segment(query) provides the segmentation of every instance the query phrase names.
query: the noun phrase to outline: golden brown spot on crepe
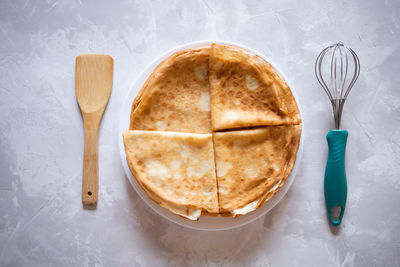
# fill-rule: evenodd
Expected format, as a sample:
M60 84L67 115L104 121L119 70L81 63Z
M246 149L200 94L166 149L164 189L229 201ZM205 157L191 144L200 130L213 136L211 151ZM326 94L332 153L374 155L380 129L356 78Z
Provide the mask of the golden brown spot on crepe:
M264 108L260 105L258 103L255 107L257 111L258 110L262 111L263 109Z
M231 142L228 142L227 147L231 149L233 146L233 141L229 141Z

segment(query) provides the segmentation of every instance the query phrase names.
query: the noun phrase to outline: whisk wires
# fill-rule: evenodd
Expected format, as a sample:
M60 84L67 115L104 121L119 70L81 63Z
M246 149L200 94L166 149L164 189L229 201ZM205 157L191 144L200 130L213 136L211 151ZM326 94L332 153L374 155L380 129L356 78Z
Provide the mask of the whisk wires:
M355 52L350 47L345 46L341 41L326 48L319 54L315 63L315 74L318 81L328 96L331 102L335 120L335 125L336 129L340 128L341 115L344 103L351 89L358 78L360 71L360 62ZM329 72L324 65L324 59L326 55L330 55L330 59ZM329 86L327 84L323 76L327 73L330 73ZM348 75L350 68L353 73L351 79ZM349 61L353 64L349 66Z

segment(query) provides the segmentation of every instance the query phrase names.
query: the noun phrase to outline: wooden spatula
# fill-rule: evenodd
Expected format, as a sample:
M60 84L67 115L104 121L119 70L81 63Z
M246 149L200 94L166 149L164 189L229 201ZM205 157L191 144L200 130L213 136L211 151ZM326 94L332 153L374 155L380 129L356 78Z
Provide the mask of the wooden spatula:
M107 55L98 55L92 54L90 55L79 55L76 59L76 71L75 75L76 95L83 119L85 140L84 147L83 171L82 192L82 205L95 206L98 200L98 129L106 106L110 96L113 80L113 58Z

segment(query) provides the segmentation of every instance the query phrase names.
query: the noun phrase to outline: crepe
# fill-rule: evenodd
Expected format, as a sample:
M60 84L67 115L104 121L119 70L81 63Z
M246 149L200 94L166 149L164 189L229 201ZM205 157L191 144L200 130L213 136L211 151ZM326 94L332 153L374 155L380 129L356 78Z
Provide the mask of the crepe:
M295 162L302 129L299 110L289 87L270 64L260 57L238 47L225 45L211 44L213 46L190 49L175 53L159 64L146 81L132 105L129 131L123 133L127 163L132 173L149 198L174 213L192 220L197 220L200 215L236 216L248 213L260 207L282 187L291 172Z
M275 126L246 130L219 132L213 134L214 143L220 212L229 212L234 216L247 213L261 206L283 186L293 167L295 162L301 134L302 125L287 125L283 126Z
M213 131L253 126L263 126L289 124L297 124L301 123L300 114L294 98L289 87L270 64L260 57L238 47L224 45L212 44L210 55L209 70L210 93L211 103L211 118Z
M210 48L198 48L177 52L159 64L147 80L139 93L132 106L130 125L130 130L150 130L201 133L211 133L210 112L210 102L208 76L209 52Z
M132 173L141 186L151 198L162 206L175 213L195 221L200 215L202 210L212 213L218 213L218 205L217 188L214 163L214 156L212 138L212 134L199 134L174 132L140 131L136 130L134 131L124 131L123 136L127 162Z

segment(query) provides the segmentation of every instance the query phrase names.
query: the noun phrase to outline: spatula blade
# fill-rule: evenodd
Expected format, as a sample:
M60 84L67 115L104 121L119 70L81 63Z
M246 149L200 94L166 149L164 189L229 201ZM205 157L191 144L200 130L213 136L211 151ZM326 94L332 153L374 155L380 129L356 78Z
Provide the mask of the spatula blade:
M89 113L98 110L106 105L110 96L113 80L113 58L108 55L92 54L87 54L85 55L79 55L76 59L76 78L75 83L77 100L81 110Z

